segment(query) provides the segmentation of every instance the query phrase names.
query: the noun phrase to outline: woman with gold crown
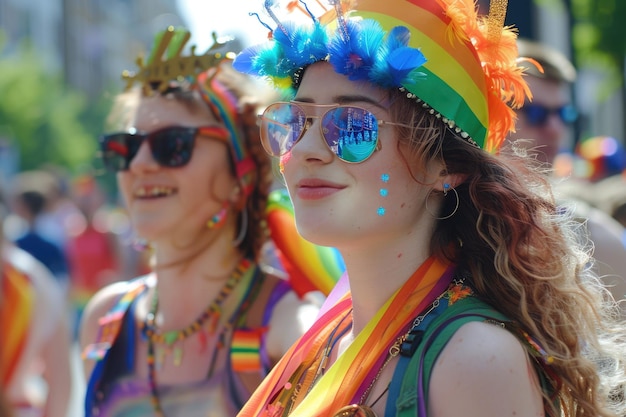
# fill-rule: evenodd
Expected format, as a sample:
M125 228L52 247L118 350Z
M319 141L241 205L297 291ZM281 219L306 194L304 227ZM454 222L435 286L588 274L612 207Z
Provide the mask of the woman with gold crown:
M137 235L149 242L152 253L152 272L145 276L104 287L89 301L81 327L81 343L84 349L85 371L88 382L85 402L86 416L218 416L234 416L270 368L313 320L320 304L295 293L289 281L277 273L282 270L262 267L275 246L268 243L267 201L273 179L270 159L261 148L256 122L257 109L264 97L248 77L231 70L227 44L217 43L204 54L182 55L190 32L171 28L159 35L148 60L139 59L139 72L122 74L128 82L127 90L117 97L110 118L112 132L100 137L102 160L107 169L116 172L119 188Z
M275 23L269 42L243 50L233 62L236 70L270 79L289 99L269 105L260 118L261 139L266 151L277 158L293 203L298 231L313 243L338 247L346 264L347 280L338 282L312 328L294 344L240 412L239 417L386 416L454 417L517 416L623 416L624 344L613 339L624 336L624 325L610 321L618 309L590 270L589 248L577 242L567 214L556 206L546 179L526 157L498 151L514 122L514 109L520 106L529 92L518 64L514 30L503 26L507 1L493 1L488 16L478 16L473 0L335 0L322 15L312 12L321 2L289 2L289 10L301 9L308 17L305 23L280 18L269 0L264 6Z

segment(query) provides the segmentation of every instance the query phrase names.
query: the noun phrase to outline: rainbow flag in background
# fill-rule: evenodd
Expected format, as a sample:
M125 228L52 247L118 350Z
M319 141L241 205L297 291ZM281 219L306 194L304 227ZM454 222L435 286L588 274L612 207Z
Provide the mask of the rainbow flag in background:
M1 386L7 386L14 372L27 341L34 306L35 292L30 278L25 274L15 268L4 259L2 274L2 279L0 283L0 338L2 342L0 346L0 382Z
M271 192L268 197L267 220L272 239L279 251L278 256L289 277L289 282L296 293L301 296L310 291L321 291L326 297L345 271L345 265L340 253L336 248L316 245L304 239L298 232L296 228L294 210L289 196L286 189L278 189Z

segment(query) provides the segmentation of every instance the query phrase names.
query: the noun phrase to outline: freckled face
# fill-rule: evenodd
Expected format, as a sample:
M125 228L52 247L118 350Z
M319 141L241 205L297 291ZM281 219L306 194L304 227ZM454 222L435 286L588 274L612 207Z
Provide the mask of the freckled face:
M185 166L177 168L160 167L152 157L148 143L143 143L136 156L131 162L129 170L118 174L118 184L137 234L153 242L162 239L176 239L180 236L195 235L220 208L221 202L227 200L237 183L231 172L227 145L219 140L197 135L190 162ZM136 112L132 126L139 131L149 132L170 126L198 127L219 126L209 111L201 106L191 108L177 100L157 96L142 97Z
M394 127L387 125L380 126L378 135L381 143L381 149L373 153L371 157L362 163L352 164L340 160L323 142L318 119L314 118L311 126L283 159L285 181L293 201L298 229L303 236L315 243L339 248L363 244L383 244L390 239L409 234L417 228L424 217L423 202L430 188L418 184L411 176L401 157ZM309 106L305 103L350 105L364 108L373 113L378 120L392 121L386 109L386 96L384 91L370 84L352 82L342 75L336 73L328 63L316 63L307 69L294 101L303 102L308 115L321 116L328 108Z

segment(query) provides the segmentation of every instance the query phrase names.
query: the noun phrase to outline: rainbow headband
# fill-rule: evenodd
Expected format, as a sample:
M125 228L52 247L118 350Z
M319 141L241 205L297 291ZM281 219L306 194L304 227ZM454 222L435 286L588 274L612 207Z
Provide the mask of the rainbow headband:
M345 75L352 80L365 80L385 88L398 88L467 141L490 152L496 152L509 132L514 130L515 116L514 109L521 107L530 92L523 78L523 68L517 65L516 35L512 29L503 27L507 0L493 0L488 17L479 17L473 0L330 0L332 7L318 18L313 16L304 2L300 0L311 19L309 25L279 21L271 8L272 0L265 0L265 9L278 26L271 31L272 42L246 49L236 57L233 66L239 71L269 78L277 88L294 93L305 67L317 61L328 60L337 72Z
M225 61L232 59L235 54L219 52L226 44L219 43L214 34L214 44L203 54L195 55L195 45L190 47L191 53L187 56L181 55L192 34L186 30L169 27L164 31L158 33L154 40L154 45L145 64L142 56L138 57L137 62L139 69L135 74L125 70L121 77L127 82L126 90L130 89L135 82L142 84L142 92L146 95L151 95L156 91L162 94L168 91L172 83L187 82L192 88L196 88L218 121L222 122L231 135L226 141L229 145L237 176L242 184L245 193L249 194L252 188L255 165L252 159L248 154L244 140L244 136L238 127L238 118L239 114L236 97L223 86L215 80L220 64Z

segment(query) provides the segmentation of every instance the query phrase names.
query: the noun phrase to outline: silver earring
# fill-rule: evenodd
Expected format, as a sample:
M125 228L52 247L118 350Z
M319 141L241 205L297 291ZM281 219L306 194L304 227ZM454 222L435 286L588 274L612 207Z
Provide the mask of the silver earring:
M244 206L244 208L241 213L242 218L241 221L241 227L237 237L236 238L233 242L233 247L238 247L243 241L247 233L248 223L248 213L246 208Z
M431 211L428 205L429 196L427 196L425 203L425 209L431 216L437 220L444 220L449 218L453 216L457 211L459 207L460 202L459 198L458 193L455 188L452 188L449 183L444 183L443 188L443 193L444 197L447 197L449 191L455 192L454 193L456 201L454 210L450 214L446 216L438 217ZM434 189L431 189L431 194Z

